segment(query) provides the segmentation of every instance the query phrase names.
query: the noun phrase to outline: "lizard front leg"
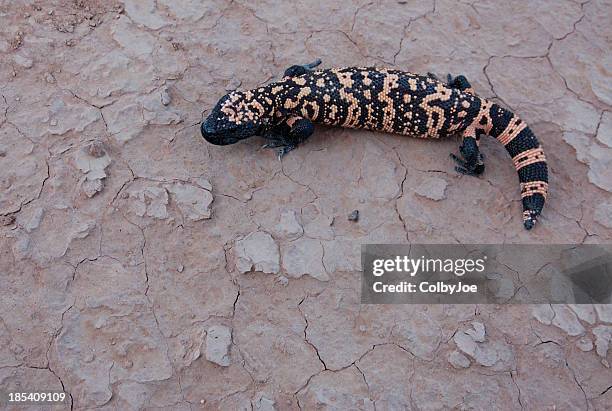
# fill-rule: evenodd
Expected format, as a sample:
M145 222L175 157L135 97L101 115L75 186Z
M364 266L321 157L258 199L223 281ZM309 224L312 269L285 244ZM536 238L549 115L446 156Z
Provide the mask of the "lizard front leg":
M303 142L314 133L314 126L311 121L305 118L297 116L293 116L284 120L265 131L261 136L270 141L263 146L263 148L278 148L277 153L280 160L286 154L297 147L297 145Z
M463 139L460 148L460 152L461 158L451 152L451 157L457 164L455 170L460 173L475 176L482 174L485 168L484 161L484 157L479 150L479 146L480 136L476 127L468 127L463 134ZM447 85L451 87L467 93L475 95L475 91L465 76L461 75L454 77L449 74L447 76Z

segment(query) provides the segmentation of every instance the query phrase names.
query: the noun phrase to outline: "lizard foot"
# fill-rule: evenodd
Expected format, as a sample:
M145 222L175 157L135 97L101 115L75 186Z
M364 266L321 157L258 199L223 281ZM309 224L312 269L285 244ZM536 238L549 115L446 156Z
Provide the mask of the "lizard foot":
M285 70L283 77L293 77L302 75L310 71L322 63L321 59L317 59L311 63L300 65L294 65Z
M285 141L278 139L280 140L273 140L261 146L262 149L266 149L271 148L276 149L278 159L280 160L288 153L297 147L295 144L291 144Z
M271 133L263 137L267 140L265 144L261 146L262 149L271 148L282 148L282 147L294 145L292 140L289 136L282 134L275 134Z
M479 153L477 161L467 161L463 159L452 153L450 155L451 159L453 159L457 165L455 168L456 171L462 174L473 176L478 176L484 172L485 166L483 161L484 157Z
M450 157L454 160L457 165L456 169L459 173L475 176L482 174L485 168L483 155L479 152L478 141L472 137L464 137L464 138L459 150L461 157L451 153Z
M454 77L449 73L447 76L447 86L471 93L474 91L470 83L464 75L459 75Z

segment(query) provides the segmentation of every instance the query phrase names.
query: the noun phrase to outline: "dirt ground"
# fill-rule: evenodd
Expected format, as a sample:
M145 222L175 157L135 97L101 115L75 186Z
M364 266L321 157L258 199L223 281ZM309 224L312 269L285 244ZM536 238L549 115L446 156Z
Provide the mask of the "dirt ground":
M361 243L608 243L612 241L612 21L610 1L400 1L286 2L229 0L27 1L0 1L0 391L4 397L8 391L65 391L68 401L51 409L240 409L437 410L448 409L603 410L612 408L612 306L359 305ZM523 230L517 174L503 147L491 138L482 142L488 168L481 179L456 174L448 154L457 151L459 138L431 141L368 132L318 127L312 139L280 161L256 139L224 148L206 144L197 127L220 96L236 88L249 89L278 78L286 67L311 61L321 57L324 66L378 65L418 72L465 74L479 94L512 109L530 124L546 151L551 174L551 195L535 230ZM42 409L39 405L12 405L8 409ZM346 218L356 208L361 213L358 223Z

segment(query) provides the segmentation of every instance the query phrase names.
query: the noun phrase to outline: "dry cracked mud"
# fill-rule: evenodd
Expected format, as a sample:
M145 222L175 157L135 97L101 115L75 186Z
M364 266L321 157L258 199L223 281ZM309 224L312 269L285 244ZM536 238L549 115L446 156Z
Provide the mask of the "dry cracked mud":
M603 410L612 408L612 311L610 306L499 306L491 305L381 306L359 305L359 252L361 243L608 243L612 241L612 107L611 1L607 0L512 1L476 0L289 2L228 0L25 1L0 1L0 392L23 390L60 390L69 394L67 401L46 409L226 409L285 410L298 409L431 410L446 409ZM488 167L482 179L455 174L448 153L456 151L460 140L429 141L362 131L318 127L313 138L280 161L256 139L225 148L205 144L197 125L226 90L252 88L278 77L286 67L322 58L324 66L379 65L419 72L465 74L480 94L510 108L531 124L547 152L551 171L551 195L537 228L528 232L522 229L518 182L511 162L497 141L483 141ZM357 208L358 222L346 219Z

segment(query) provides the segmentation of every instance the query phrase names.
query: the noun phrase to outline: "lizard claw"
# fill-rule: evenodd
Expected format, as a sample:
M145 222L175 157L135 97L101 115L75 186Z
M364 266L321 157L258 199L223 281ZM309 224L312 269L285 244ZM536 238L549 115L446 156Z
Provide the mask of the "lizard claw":
M288 145L282 147L277 150L277 153L279 161L288 153L297 147L292 145Z
M316 60L311 63L305 64L304 67L308 69L312 69L318 66L322 63L322 60L318 58Z
M467 165L465 161L453 153L450 153L449 157L456 163L460 166L465 168Z
M431 72L427 72L427 76L435 80L438 80L439 81L438 77L433 73Z
M272 140L268 142L261 146L262 149L284 147L285 145L283 142L274 140Z
M472 163L473 162L468 162L454 154L450 152L450 158L454 160L457 165L455 168L456 171L462 174L473 176L477 176L483 173L485 166L482 162L482 157L479 157L481 161Z
M475 171L467 169L459 166L455 166L455 171L456 171L461 174L472 176L477 176L480 174Z

